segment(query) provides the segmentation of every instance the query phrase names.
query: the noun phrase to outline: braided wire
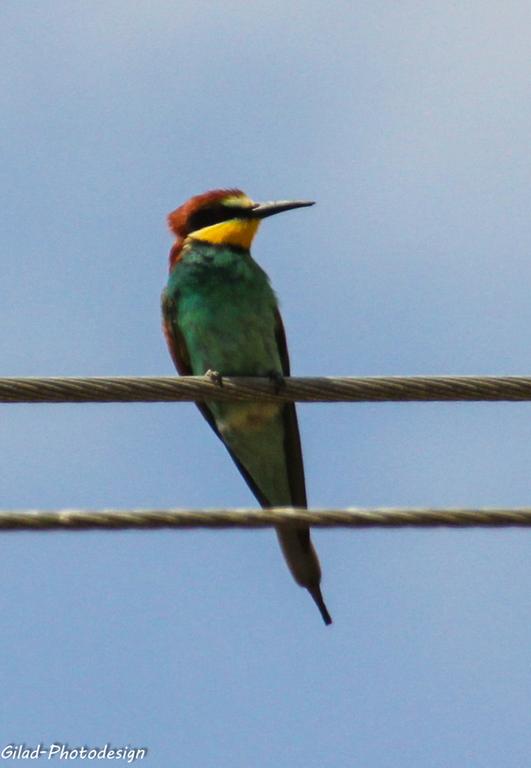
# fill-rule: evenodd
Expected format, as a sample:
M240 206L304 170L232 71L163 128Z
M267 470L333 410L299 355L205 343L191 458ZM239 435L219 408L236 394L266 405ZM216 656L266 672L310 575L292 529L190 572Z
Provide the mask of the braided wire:
M198 377L53 377L49 378L17 377L0 378L0 403L139 402L193 401L205 399L230 401L261 400L273 402L452 401L531 401L531 377L449 377L366 377L286 378L280 386L266 378L240 377L223 377L221 386L211 376ZM8 510L0 511L0 530L57 530L155 528L260 528L298 524L306 524L316 527L424 527L447 526L454 527L531 526L531 508L498 509L350 508L342 510L328 509L310 510L278 508L265 510L245 509L192 510L188 509L148 510Z
M34 510L0 510L0 530L154 529L160 528L263 528L304 524L319 528L426 527L466 527L531 526L531 507L521 508L438 509L418 508L372 508L320 509L310 510L289 508L253 509L212 509L208 510L178 509L87 510L67 509L54 511Z
M135 402L156 402L208 400L239 401L260 400L272 402L319 402L420 401L531 401L531 377L513 376L351 377L287 378L281 383L264 378L244 377L223 377L220 385L210 376L188 376L184 377L50 377L46 378L26 377L0 377L0 403Z

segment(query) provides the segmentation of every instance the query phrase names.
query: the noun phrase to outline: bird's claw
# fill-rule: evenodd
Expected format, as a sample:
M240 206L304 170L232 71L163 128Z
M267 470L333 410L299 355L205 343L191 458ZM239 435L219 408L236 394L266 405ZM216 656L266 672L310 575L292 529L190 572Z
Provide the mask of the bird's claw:
M277 371L273 370L268 373L268 377L272 384L274 388L274 393L278 395L285 386L285 379L283 375Z
M220 372L213 370L209 369L205 372L205 376L214 384L220 387L224 386L223 385L223 380L222 376Z

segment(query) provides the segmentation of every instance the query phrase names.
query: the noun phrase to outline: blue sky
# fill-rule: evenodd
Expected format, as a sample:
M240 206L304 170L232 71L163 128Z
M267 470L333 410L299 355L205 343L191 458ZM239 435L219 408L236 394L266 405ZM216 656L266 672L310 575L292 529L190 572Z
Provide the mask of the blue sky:
M160 332L159 302L171 243L164 216L189 196L218 186L239 186L256 199L310 198L319 204L265 221L252 252L271 277L280 300L296 375L529 374L531 370L530 86L529 7L524 3L261 2L5 1L0 8L1 192L0 375L172 375L173 369ZM522 768L530 756L531 534L524 530L320 531L315 534L324 572L323 589L336 624L326 630L307 595L292 584L271 531L5 534L1 536L0 718L3 742L148 746L150 766L330 766ZM298 406L311 505L529 505L531 501L531 410L527 404L351 404ZM2 507L246 506L255 502L223 449L191 404L2 406L0 496Z

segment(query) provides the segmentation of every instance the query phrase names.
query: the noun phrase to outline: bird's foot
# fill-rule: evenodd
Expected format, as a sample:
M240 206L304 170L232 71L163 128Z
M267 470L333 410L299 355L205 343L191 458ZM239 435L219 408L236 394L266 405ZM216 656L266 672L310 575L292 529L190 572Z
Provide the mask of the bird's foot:
M278 395L285 386L285 379L283 375L277 371L273 370L268 373L268 377L272 384L274 389L274 393Z
M208 369L204 375L214 384L220 387L224 386L223 385L223 378L220 372L214 370Z

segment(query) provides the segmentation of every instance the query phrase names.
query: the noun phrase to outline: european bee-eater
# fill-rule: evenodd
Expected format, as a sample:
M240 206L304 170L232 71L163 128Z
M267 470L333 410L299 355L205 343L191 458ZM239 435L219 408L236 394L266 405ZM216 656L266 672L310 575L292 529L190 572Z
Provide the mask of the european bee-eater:
M215 371L217 376L258 376L281 380L290 370L285 334L276 298L266 274L251 257L250 247L262 219L281 212L314 204L304 201L255 203L239 189L212 191L193 197L169 215L168 222L177 239L170 252L170 275L162 300L164 330L172 357L180 375L201 375ZM196 403L202 414L223 443L261 506L307 506L304 472L295 404L245 403L206 401ZM292 528L277 528L277 535L286 561L296 582L307 589L318 607L326 625L332 622L322 596L320 586L321 574L319 562L306 525Z

